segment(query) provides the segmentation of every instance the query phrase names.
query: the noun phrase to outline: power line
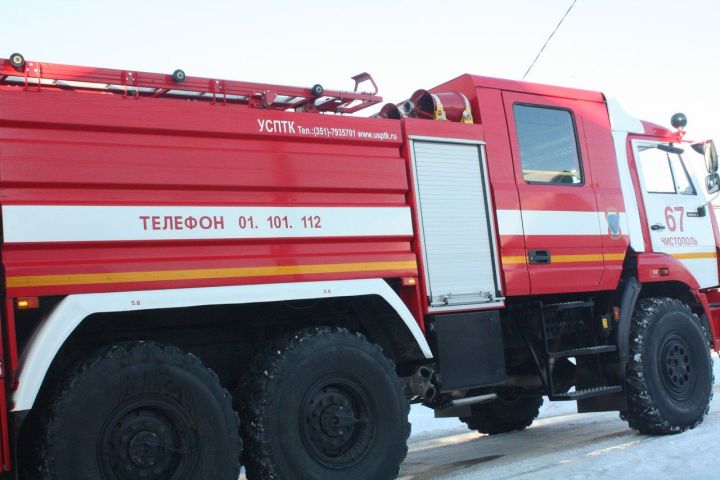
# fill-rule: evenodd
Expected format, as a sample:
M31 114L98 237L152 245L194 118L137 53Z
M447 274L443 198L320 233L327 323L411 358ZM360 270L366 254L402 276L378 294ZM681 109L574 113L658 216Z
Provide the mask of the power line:
M528 68L522 78L524 80L531 70L543 52L546 47L565 19L573 8L577 0L573 0L572 4L570 6L560 20L555 28L549 36L541 48L537 55Z

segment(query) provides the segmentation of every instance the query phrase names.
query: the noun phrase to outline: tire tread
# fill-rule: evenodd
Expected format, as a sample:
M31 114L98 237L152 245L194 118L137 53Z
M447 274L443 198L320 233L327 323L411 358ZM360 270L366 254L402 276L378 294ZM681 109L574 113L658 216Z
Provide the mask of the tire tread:
M62 412L71 406L76 389L81 388L84 378L96 370L104 368L108 365L123 365L134 355L147 355L154 359L170 364L181 366L194 371L195 375L202 377L205 385L216 391L212 392L223 399L223 416L231 422L230 431L240 432L239 415L232 409L232 396L221 384L216 372L206 367L198 357L177 347L158 343L141 341L121 343L99 349L82 359L64 381L57 386L50 402L44 409L38 423L39 434L35 442L35 470L26 473L28 480L45 480L54 479L52 466L57 460L53 455L54 446L68 440L61 426L63 419ZM242 441L237 434L233 440L237 451L242 451ZM233 480L240 474L239 458Z
M326 345L331 340L339 337L350 338L370 346L377 352L376 359L384 363L386 368L396 371L393 362L385 356L380 347L370 342L360 333L353 333L344 328L320 326L308 328L284 335L272 342L260 353L253 360L240 384L238 407L241 419L241 427L245 441L245 449L243 453L243 462L248 480L275 480L284 478L273 460L273 445L264 427L263 418L272 414L269 405L272 395L270 385L273 379L283 369L289 352L301 346L311 348L315 345ZM409 403L404 401L403 424L405 440L409 437L411 426L407 419L409 411ZM400 379L394 374L393 381L399 395L404 396L404 387ZM402 459L407 455L407 443L405 441ZM399 464L393 477L399 474Z
M663 417L649 390L648 382L644 373L643 358L643 346L651 320L656 314L669 306L679 307L683 310L695 321L702 331L703 338L707 338L705 330L697 315L691 311L689 307L679 300L667 297L651 297L640 300L633 314L630 332L630 342L629 361L627 370L626 391L628 403L628 409L620 413L620 418L627 421L630 427L644 434L651 434L655 435L679 433L689 429L693 429L702 423L709 410L710 401L701 416L692 424L685 426L673 425ZM710 388L710 400L712 400L713 392ZM712 357L710 357L710 366L712 371Z
M516 431L520 431L530 426L539 415L540 408L543 404L543 399L540 395L536 397L527 397L528 403L523 405L522 409L523 411L511 418L502 418L496 414L496 408L506 408L493 405L494 402L478 405L472 409L472 416L468 417L460 417L460 421L466 424L469 429L483 434L494 435Z

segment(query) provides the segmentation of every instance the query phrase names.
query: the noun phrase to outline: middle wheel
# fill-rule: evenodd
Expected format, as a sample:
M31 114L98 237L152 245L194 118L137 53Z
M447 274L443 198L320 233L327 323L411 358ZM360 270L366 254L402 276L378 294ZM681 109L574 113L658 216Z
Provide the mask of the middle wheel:
M530 426L539 413L540 406L544 403L541 395L522 395L518 392L498 392L498 398L488 403L475 405L471 409L472 415L468 417L461 417L460 420L467 425L469 429L491 435L526 429L525 428Z
M407 419L409 407L394 367L377 346L369 343L361 336L340 328L320 327L299 331L278 341L256 359L237 395L241 400L241 416L247 424L243 427L243 436L247 442L244 462L249 479L289 479L293 478L333 480L394 479L407 452L406 443L410 429Z

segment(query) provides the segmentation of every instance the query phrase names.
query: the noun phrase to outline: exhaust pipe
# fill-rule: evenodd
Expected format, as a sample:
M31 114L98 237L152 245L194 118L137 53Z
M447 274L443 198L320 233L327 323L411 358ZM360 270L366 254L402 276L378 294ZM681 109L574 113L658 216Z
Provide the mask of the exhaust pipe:
M437 388L432 384L433 370L426 366L420 366L412 375L403 378L405 385L407 394L412 397L418 397L426 401L432 400L437 394Z
M450 407L459 407L473 405L482 403L486 403L496 399L498 394L492 392L491 394L479 395L480 396L469 397L453 400L450 403Z

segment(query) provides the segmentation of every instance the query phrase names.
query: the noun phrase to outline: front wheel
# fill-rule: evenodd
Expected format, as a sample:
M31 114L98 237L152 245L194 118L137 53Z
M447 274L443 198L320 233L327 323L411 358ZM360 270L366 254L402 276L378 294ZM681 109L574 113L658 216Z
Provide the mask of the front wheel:
M627 368L627 410L621 413L621 417L627 420L631 428L650 434L662 434L677 433L693 428L701 423L709 408L713 384L712 361L707 340L697 316L684 304L678 300L669 298L645 298L637 305L632 320L630 342L630 356Z
M407 452L407 440L410 430L408 419L409 406L393 364L378 347L366 341L364 337L341 328L320 327L298 331L279 340L256 358L238 392L245 444L244 463L249 480L302 478L308 480L387 480L396 478L401 463Z

